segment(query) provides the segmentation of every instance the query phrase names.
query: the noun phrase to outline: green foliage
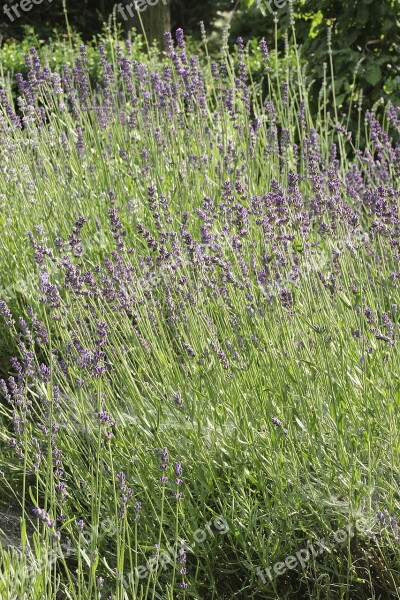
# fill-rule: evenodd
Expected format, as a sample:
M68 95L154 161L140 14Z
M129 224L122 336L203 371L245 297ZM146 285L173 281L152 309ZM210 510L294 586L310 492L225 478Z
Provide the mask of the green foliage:
M302 63L299 68L304 68L310 85L309 96L311 112L316 115L321 105L321 88L325 88L326 101L325 112L342 118L349 131L355 133L359 127L359 116L352 110L355 105L370 108L376 104L380 117L384 116L384 107L389 100L395 106L400 105L400 4L397 0L375 3L370 0L360 0L354 3L341 0L323 0L316 5L313 0L303 0L292 3L296 34L294 38L290 22L290 2L278 10L272 2L271 9L275 11L276 24L272 14L267 10L260 11L258 3L243 3L232 22L231 33L231 43L241 34L245 39L265 37L269 45L273 47L275 24L277 35L277 48L283 54L285 50L285 34L293 44L297 43L301 48Z
M395 105L400 104L400 3L396 0L390 0L383 2L374 2L370 0L360 0L353 2L330 0L321 0L318 4L318 12L315 14L315 3L311 0L303 0L302 4L295 3L296 35L303 47L303 52L307 57L309 69L316 81L315 90L324 77L324 63L329 63L332 58L336 104L338 108L347 106L351 100L358 101L361 89L370 107L382 97L385 103L389 100ZM331 46L329 40L329 27L332 31ZM314 94L314 104L316 104L316 94ZM354 124L349 127L354 129Z

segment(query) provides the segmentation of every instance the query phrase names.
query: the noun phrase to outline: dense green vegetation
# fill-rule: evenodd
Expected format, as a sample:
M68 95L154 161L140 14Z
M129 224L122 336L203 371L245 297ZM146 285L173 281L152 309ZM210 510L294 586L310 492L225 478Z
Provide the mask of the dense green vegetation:
M221 29L226 21L230 24L229 44L232 48L239 34L247 42L254 44L264 36L271 48L275 46L282 55L287 47L287 36L291 37L291 45L298 44L305 59L301 65L306 72L310 110L315 117L318 111L321 88L331 85L329 73L335 73L335 90L326 109L338 119L346 114L346 127L354 135L359 126L357 111L352 110L355 105L365 109L374 105L380 118L384 120L385 106L388 101L397 106L400 102L400 6L398 0L374 3L370 0L359 0L355 3L333 0L324 0L316 6L311 0L303 0L294 3L278 1L279 9L268 0L232 2L225 0L208 0L199 4L190 0L172 0L171 5L172 28L183 27L191 50L202 58L205 50L203 33L203 44L200 22L204 23L209 53L215 58L218 52ZM12 23L4 16L0 31L4 45L0 53L0 65L4 75L25 70L24 55L29 47L28 42L34 37L36 47L50 40L47 50L50 62L66 63L64 45L71 47L71 40L80 36L85 43L92 43L97 37L105 34L104 23L118 31L121 36L125 27L113 1L103 0L94 10L88 0L77 2L69 0L68 4L53 0L51 4L43 2L38 10L29 11ZM140 24L137 18L134 22L133 39L140 33ZM256 62L251 68L255 79L260 77ZM291 22L296 18L296 37L292 38ZM69 36L64 33L67 20ZM96 77L96 71L92 69L92 76Z
M316 97L312 91L291 23L283 53L279 50L279 30L274 44L239 38L231 51L226 38L218 54L208 49L206 37L187 46L181 30L176 31L176 45L167 34L165 53L145 52L140 37L123 43L117 30L105 28L99 39L84 46L78 36L35 48L7 45L3 53L3 86L0 92L0 472L0 598L5 600L172 599L225 600L236 598L354 600L400 598L399 377L400 107L390 101L362 113L356 87L347 89L349 109L344 117L331 52L320 58L328 64ZM24 74L17 75L24 52Z

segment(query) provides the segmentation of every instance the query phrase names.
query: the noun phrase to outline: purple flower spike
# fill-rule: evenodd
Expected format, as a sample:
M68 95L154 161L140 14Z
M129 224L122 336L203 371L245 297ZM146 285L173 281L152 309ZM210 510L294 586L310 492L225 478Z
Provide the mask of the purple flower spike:
M160 469L163 470L167 470L169 465L168 466L169 458L169 454L167 448L163 448L161 451L161 458L162 462L160 465Z
M166 50L168 54L171 54L173 52L174 46L172 36L170 32L166 32L164 35L164 41Z
M176 31L176 36L178 47L183 50L185 47L184 34L182 29L180 28L179 27Z
M2 317L6 320L5 325L6 328L10 327L15 324L15 322L12 316L12 314L8 307L4 301L0 301L0 317Z
M174 472L177 477L181 476L183 472L182 466L180 461L178 461L174 463Z
M267 44L265 40L266 39L262 39L259 44L259 45L264 62L266 72L267 71L271 71L271 69L269 65L269 52Z
M81 519L77 522L77 526L78 530L82 532L84 528L84 523L83 519Z

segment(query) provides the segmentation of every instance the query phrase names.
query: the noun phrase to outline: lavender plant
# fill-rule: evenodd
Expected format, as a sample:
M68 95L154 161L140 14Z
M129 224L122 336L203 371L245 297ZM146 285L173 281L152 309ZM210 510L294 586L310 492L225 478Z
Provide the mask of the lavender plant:
M398 306L400 149L371 109L366 116L367 147L353 146L355 160L347 159L346 148L353 143L343 124L324 113L324 93L321 97L321 118L314 122L309 111L305 78L286 56L284 80L271 69L267 43L260 43L269 93L265 99L251 82L247 51L239 38L235 60L223 47L220 60L201 67L197 57L188 55L182 30L177 33L177 45L167 33L165 59L151 55L143 64L132 57L130 42L118 47L112 62L101 45L98 50L103 73L101 86L92 89L85 46L80 47L73 67L56 72L42 65L35 48L27 56L28 77L17 76L20 94L16 111L5 89L0 91L1 282L5 290L18 278L30 275L30 289L0 301L0 315L7 342L14 350L1 385L2 494L20 508L21 550L1 548L0 592L3 598L213 598L328 598L399 597L399 547L396 535L356 536L344 547L266 584L256 576L257 565L271 565L362 514L395 519L399 509L399 310ZM387 122L399 131L399 107L387 106ZM228 526L223 536L211 528L210 519L220 517ZM191 543L199 529L209 532L201 542Z

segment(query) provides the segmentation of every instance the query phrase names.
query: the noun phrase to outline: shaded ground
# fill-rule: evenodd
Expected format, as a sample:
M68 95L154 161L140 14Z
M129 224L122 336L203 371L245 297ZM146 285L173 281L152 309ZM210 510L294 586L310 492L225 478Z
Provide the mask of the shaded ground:
M0 510L0 544L5 548L11 546L21 549L20 522L20 511L11 505ZM31 523L27 522L27 534L30 544L32 540L33 530Z

